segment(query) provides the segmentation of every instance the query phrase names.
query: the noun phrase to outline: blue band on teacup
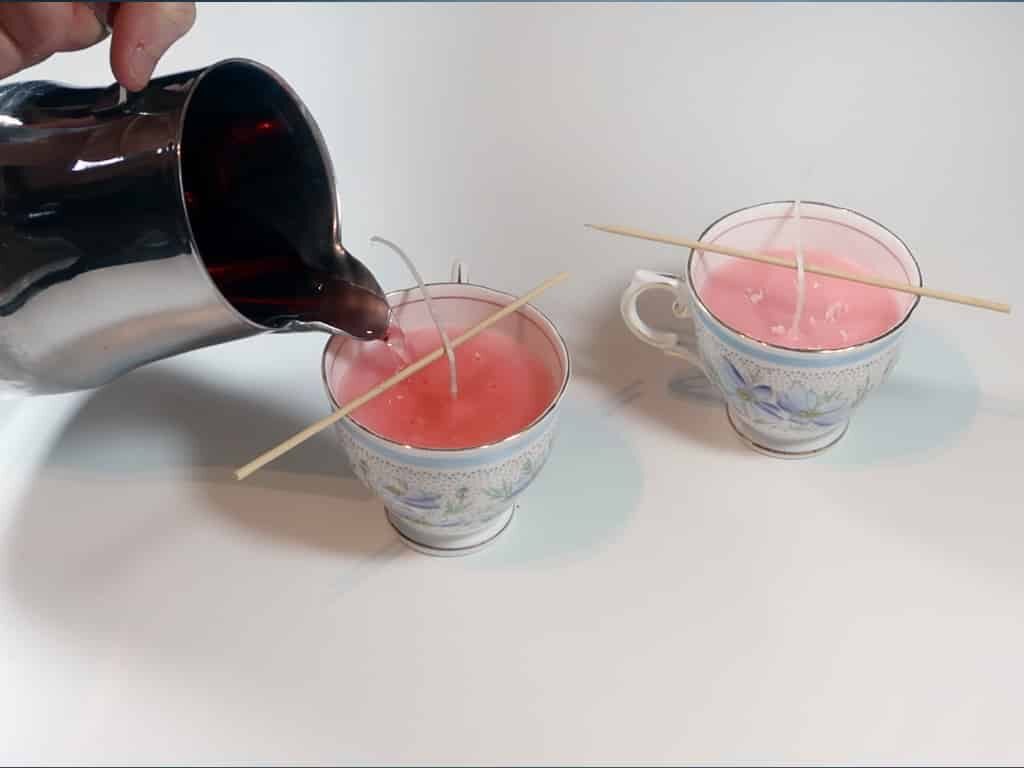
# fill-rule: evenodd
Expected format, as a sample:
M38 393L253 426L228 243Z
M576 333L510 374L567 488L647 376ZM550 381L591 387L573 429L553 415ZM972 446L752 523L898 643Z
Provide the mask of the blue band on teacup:
M698 311L694 313L694 317L704 328L728 347L763 362L797 368L829 368L852 365L875 357L896 343L902 334L902 329L890 334L888 338L856 347L848 351L812 351L805 353L795 351L790 354L774 351L757 343L745 341L720 325L697 304Z
M345 420L339 424L356 443L367 450L397 463L429 469L450 470L484 467L494 463L503 462L523 451L524 447L539 440L555 427L558 414L553 410L548 416L525 432L494 445L464 450L436 450L398 447L376 438L357 425Z

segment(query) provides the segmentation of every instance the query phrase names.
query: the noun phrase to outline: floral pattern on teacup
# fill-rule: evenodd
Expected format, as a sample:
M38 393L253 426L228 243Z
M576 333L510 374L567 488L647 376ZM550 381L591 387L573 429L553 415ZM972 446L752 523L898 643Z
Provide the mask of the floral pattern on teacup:
M823 427L834 426L846 420L849 416L850 404L835 390L819 393L798 382L793 387L778 396L778 405L788 419L799 424L812 424Z
M506 479L497 485L484 489L484 493L493 500L507 501L515 498L531 483L547 460L548 455L546 452L537 463L528 456L521 462L519 478Z
M381 498L392 513L418 525L462 532L482 527L507 510L533 481L547 462L553 447L557 422L552 418L543 428L539 428L516 448L482 452L479 463L464 467L446 467L426 468L403 462L374 449L373 443L358 436L358 429L339 423L337 431L355 473L361 482Z
M852 397L848 397L841 388L831 387L816 389L799 380L793 382L785 389L776 390L773 386L758 379L755 375L742 373L735 363L723 357L716 366L717 382L732 404L755 424L787 425L795 429L832 428L848 420L852 411L873 387L870 374L856 386ZM891 370L891 360L883 376Z
M709 319L698 317L695 327L699 354L709 377L724 396L730 410L738 420L753 428L760 443L788 451L800 449L799 444L821 439L843 427L866 396L889 376L899 356L899 337L873 351L869 348L845 354L841 352L822 357L787 356L722 332L713 332L705 325Z
M782 414L776 400L772 387L769 385L748 380L728 359L723 357L717 367L718 382L728 397L735 398L750 407L776 418L781 418Z

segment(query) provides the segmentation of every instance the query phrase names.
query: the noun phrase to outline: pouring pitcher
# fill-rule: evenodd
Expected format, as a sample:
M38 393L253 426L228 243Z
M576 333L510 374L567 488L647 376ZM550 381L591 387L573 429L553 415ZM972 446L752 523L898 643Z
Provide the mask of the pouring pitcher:
M0 396L55 393L98 387L143 364L195 349L262 333L318 330L367 340L385 335L391 314L374 275L342 246L333 171L323 139L311 115L290 87L272 70L252 61L232 59L197 70L156 78L141 92L131 94L118 85L89 89L39 81L0 85Z

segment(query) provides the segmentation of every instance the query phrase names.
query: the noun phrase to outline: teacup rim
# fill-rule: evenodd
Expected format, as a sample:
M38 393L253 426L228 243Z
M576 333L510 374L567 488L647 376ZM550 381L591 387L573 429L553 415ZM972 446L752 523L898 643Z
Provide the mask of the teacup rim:
M400 443L367 427L348 415L343 418L346 423L352 425L371 438L385 444L390 448L409 455L422 454L433 456L452 456L486 451L507 445L519 440L544 423L561 403L571 379L572 361L568 346L557 326L542 310L532 303L528 303L512 314L519 314L526 307L530 307L550 329L565 359L565 364L561 384L550 402L540 414L524 428L495 442L459 448L431 448ZM472 282L451 280L424 283L427 288L459 287L473 288L492 293L505 299L510 303L519 297L504 291ZM340 408L328 381L327 362L329 348L338 336L331 335L325 344L321 358L321 376L323 385L333 412ZM392 296L417 292L422 296L419 286L411 286L386 292L384 297L390 300ZM342 337L347 342L360 340Z
M704 313L726 330L752 345L798 355L844 355L856 350L874 345L897 333L907 324L920 302L921 296L917 295L899 322L879 335L846 347L823 349L806 349L768 342L749 335L731 326L715 314L703 301L693 282L692 268L697 249L691 248L682 277L686 282L690 295ZM905 250L917 273L917 287L923 287L923 274L918 260L904 239L887 226L873 218L855 209L827 202L800 199L800 203L851 213L877 226L896 239ZM766 201L742 207L721 215L705 227L697 240L702 240L716 225L734 215L766 206L794 204L795 199Z

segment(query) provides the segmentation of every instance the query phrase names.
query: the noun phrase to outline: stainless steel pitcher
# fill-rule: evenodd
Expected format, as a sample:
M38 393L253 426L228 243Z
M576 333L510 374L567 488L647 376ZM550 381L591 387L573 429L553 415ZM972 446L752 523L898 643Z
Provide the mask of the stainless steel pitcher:
M277 74L258 63L234 58L202 69L154 79L145 90L131 94L119 86L90 89L39 81L0 85L0 396L53 393L98 387L141 365L193 349L267 332L318 330L372 339L386 334L390 310L373 275L342 246L333 172L321 134L302 102ZM317 297L327 281L333 288L331 321L299 310Z

